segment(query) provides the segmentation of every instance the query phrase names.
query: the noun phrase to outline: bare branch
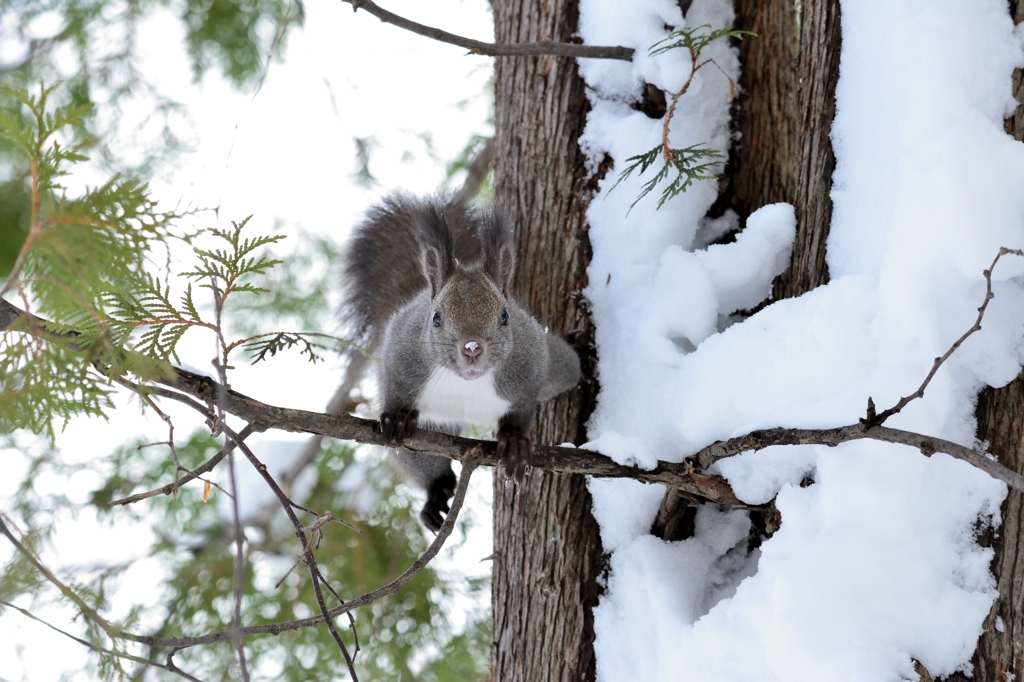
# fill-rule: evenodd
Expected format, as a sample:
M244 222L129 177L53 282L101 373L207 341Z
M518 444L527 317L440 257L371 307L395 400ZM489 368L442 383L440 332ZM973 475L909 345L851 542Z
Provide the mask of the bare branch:
M111 638L124 636L119 629L101 616L70 588L65 584L51 571L43 565L25 545L14 536L4 521L5 515L0 511L0 531L31 564L52 584L79 609L80 613L86 618L97 624Z
M152 666L170 671L192 682L202 682L174 665L169 656L167 665L162 663L123 652L102 648L59 628L24 609L8 602L0 601L0 605L16 610L26 617L37 622L54 631L96 652L114 656L147 666Z
M267 470L265 465L257 458L251 450L227 425L222 423L222 428L227 437L233 440L275 494L293 525L295 533L302 544L305 560L308 565L313 587L322 616L345 659L353 682L359 682L354 667L354 663L338 633L332 619L332 615L327 609L320 587L321 575L311 547L307 541L304 528L296 516L291 502ZM245 634L239 623L231 631L232 636L240 640Z
M748 451L755 451L778 445L822 445L834 447L842 443L865 439L905 445L916 449L926 456L941 452L966 462L1018 490L1024 491L1024 477L997 462L988 455L950 441L883 426L868 426L861 423L830 429L809 429L779 428L754 431L746 435L713 444L703 449L695 455L700 468L705 469L716 461Z
M348 352L349 361L346 367L343 381L328 403L325 414L336 415L354 411L355 407L349 399L349 395L361 379L364 371L369 362L367 356L358 352ZM278 475L278 483L285 492L289 492L292 484L302 471L320 455L322 444L326 436L314 435L307 442L293 463L285 471ZM277 505L270 501L255 515L248 517L247 523L251 526L264 527L269 523Z
M913 393L900 399L896 405L876 415L869 414L867 419L868 425L882 424L890 417L899 412L909 403L914 400L923 397L925 390L941 365L955 352L968 337L981 330L981 322L989 303L994 297L992 286L992 271L1002 256L1007 255L1013 255L1024 256L1024 251L1002 247L988 269L983 271L986 282L986 294L982 304L978 309L978 315L973 326L964 333L941 357L935 358L932 368L918 389Z
M463 184L455 195L455 201L469 203L475 198L492 164L494 155L494 137L489 137L483 147L470 163L467 169L467 176Z
M536 445L534 467L550 471L590 475L602 478L630 478L648 483L659 483L677 488L692 500L720 504L743 505L723 477L698 473L691 464L659 461L652 469L621 465L598 453L582 449ZM271 406L229 389L223 393L225 410L247 421L254 432L273 428L384 446L383 436L377 432L376 421L342 414L332 415ZM866 438L909 445L923 451L940 451L968 462L1013 487L1024 491L1024 482L1018 474L992 460L985 454L948 441L919 434L863 425L853 425L834 429L776 429L770 433L788 434L795 439L791 444L830 444ZM471 457L481 465L497 465L496 443L451 436L420 429L402 444L406 448L459 460ZM176 379L167 384L206 403L215 403L219 392L218 384L209 378L178 369ZM773 442L758 447L753 437L749 447L735 448L745 436L709 446L696 455L702 469L720 457L710 453L730 452L734 454L783 442ZM202 411L203 406L182 393L158 387L146 387L157 395L177 400ZM702 457L713 457L706 465L701 461ZM891 433L909 434L897 439ZM837 431L843 434L841 440L835 440Z
M459 513L463 505L470 477L478 462L473 459L467 459L463 465L452 503L451 508L435 538L427 549L404 573L387 585L338 606L328 612L329 617L333 617L371 603L381 598L395 593L428 564L440 550L454 528ZM131 635L131 639L155 646L184 648L227 640L231 636L227 630L195 637L169 638ZM243 635L271 634L275 635L288 631L309 627L314 627L324 622L326 618L322 615L300 620L247 627L242 629Z
M382 21L426 37L465 48L472 53L489 56L528 56L547 55L578 58L613 59L631 61L634 53L634 49L618 46L592 46L546 41L510 44L489 43L470 39L412 21L383 9L370 0L342 0L353 6L354 11L361 9Z
M202 411L204 407L182 393L193 396L209 406L222 398L224 409L248 422L254 432L273 428L384 446L383 437L377 430L375 421L343 414L331 415L271 406L222 386L209 378L179 369L175 380L164 382L178 391L157 387L146 387L155 394L180 401ZM1024 490L1024 478L993 460L986 454L951 442L919 434L876 426L889 410L872 419L864 419L861 424L818 430L782 428L762 431L708 446L694 456L702 470L720 458L777 444L812 444L831 445L865 438L908 445L928 455L940 451L967 462L1017 489ZM549 471L590 475L602 478L629 478L649 483L659 483L674 487L692 500L722 504L743 505L723 477L698 473L689 462L676 463L660 461L651 469L620 465L599 453L582 449L537 445L533 466ZM497 465L496 443L450 436L421 429L403 443L406 448L459 460L472 457L479 465ZM979 322L992 295L991 268L985 272L988 285L985 300L979 310ZM980 322L957 341L939 361L949 357L978 326ZM0 298L0 315L11 319L11 310L22 312ZM992 266L1005 254L1024 255L1020 250L1001 249ZM922 395L935 367L918 392ZM913 395L896 406L900 408L913 399Z

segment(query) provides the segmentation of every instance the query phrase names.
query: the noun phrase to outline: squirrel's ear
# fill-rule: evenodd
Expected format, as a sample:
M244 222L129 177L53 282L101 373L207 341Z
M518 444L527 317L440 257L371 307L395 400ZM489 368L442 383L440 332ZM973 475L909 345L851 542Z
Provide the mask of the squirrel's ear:
M515 270L515 256L513 240L513 224L507 213L500 209L492 209L483 216L478 229L478 234L482 248L484 269L500 287L503 295L507 296L510 289Z
M452 273L454 268L452 239L443 214L437 207L432 205L425 210L419 225L418 238L422 271L428 282L431 292L431 298L434 298Z

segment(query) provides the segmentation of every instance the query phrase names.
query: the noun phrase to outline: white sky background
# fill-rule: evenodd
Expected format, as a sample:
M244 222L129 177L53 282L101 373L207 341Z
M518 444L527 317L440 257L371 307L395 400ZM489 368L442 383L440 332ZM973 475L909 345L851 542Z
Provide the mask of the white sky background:
M348 229L375 199L394 188L422 194L436 190L444 179L445 164L458 155L474 133L491 135L489 123L491 60L402 31L335 0L309 0L305 26L290 33L284 63L273 62L260 93L237 92L212 69L200 85L193 84L180 24L169 9L161 9L138 27L139 68L156 83L161 94L185 104L189 125L177 130L195 149L181 156L177 169L161 169L151 185L154 194L166 207L219 207L222 228L253 213L249 234L271 233L279 222L286 235L302 230L342 240ZM66 672L78 680L88 679L85 648L8 610L0 618L0 680L50 680ZM341 378L339 368L280 356L250 372L240 366L233 379L234 388L272 404L321 411ZM67 518L44 560L52 567L80 565L144 555L148 540L144 526L101 527L87 510L75 520ZM166 428L157 420L140 418L136 405L126 405L108 422L78 419L58 440L65 459L80 461L109 452L138 433L153 441L166 438ZM389 0L386 8L409 18L481 40L492 40L493 28L488 3L483 0ZM474 482L475 517L484 528L454 555L440 556L442 564L467 566L473 575L490 572L479 560L490 553L489 477L479 474ZM154 128L143 123L152 105L147 100L124 106L127 133L114 143L115 150L131 161L139 142L151 139ZM368 190L355 185L351 177L356 167L354 137L376 137L370 167L380 184ZM0 509L4 509L28 462L16 452L2 454L10 476L0 480ZM143 559L121 580L126 591L153 589L158 567ZM212 354L212 340L190 331L181 360L204 368ZM85 472L70 482L71 494L83 502L100 477ZM33 605L34 612L61 627L69 627L70 610ZM170 407L180 438L199 425L190 414ZM0 545L0 563L11 557L10 545ZM216 217L205 212L196 223L208 226ZM51 481L53 489L67 489L69 481ZM262 437L279 440L290 436L279 432ZM96 176L80 180L95 184Z

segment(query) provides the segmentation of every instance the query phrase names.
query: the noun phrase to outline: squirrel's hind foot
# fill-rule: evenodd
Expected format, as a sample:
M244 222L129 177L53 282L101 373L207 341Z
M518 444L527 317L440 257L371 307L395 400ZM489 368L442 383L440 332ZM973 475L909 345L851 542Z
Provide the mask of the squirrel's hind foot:
M430 531L436 534L439 530L444 520L442 513L446 516L450 510L448 500L453 496L456 485L456 479L453 471L449 471L431 483L427 491L427 500L420 514L421 521Z

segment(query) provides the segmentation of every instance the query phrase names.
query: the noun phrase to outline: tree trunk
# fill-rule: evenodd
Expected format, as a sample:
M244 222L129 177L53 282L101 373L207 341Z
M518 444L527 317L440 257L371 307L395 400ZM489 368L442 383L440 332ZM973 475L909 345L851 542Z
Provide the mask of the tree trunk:
M593 188L583 170L584 157L577 144L588 107L574 60L554 57L496 58L495 77L495 150L494 181L496 200L510 209L517 226L518 269L514 296L544 324L561 333L573 333L582 348L592 348L592 326L578 294L585 285L590 252L585 213ZM597 525L590 512L591 502L584 478L534 470L520 486L507 484L500 472L494 475L494 555L492 581L491 681L573 681L595 679L592 609L597 603L601 552ZM494 0L495 37L498 42L571 41L576 29L577 9L575 0ZM584 442L584 427L596 393L592 352L584 352L584 381L579 388L543 406L538 416L534 439L542 443Z
M835 107L835 91L839 73L840 11L838 0L806 0L800 4L790 0L737 0L737 28L758 34L741 42L742 85L744 92L739 99L738 127L742 137L729 172L730 205L744 221L751 212L767 204L784 201L794 205L798 222L790 268L775 281L774 298L796 297L828 281L825 248L833 209L829 193L835 161L829 138ZM793 4L802 8L798 23Z
M974 679L1001 682L1022 678L1024 674L1024 590L1024 493L1011 489L1001 508L1002 525L992 542L995 552L992 565L999 595L983 625L983 630L974 659ZM995 454L1003 465L1019 473L1024 472L1024 374L1001 389L986 388L979 396L976 416L978 421L977 438L989 442L989 452ZM1019 141L1024 141L1024 106L1018 106L1014 115L1005 122L1005 131ZM1014 95L1018 102L1024 101L1024 80L1021 69L1016 69L1013 78ZM1024 22L1024 4L1015 0L1010 3L1011 15L1016 23ZM967 679L957 674L953 679Z

